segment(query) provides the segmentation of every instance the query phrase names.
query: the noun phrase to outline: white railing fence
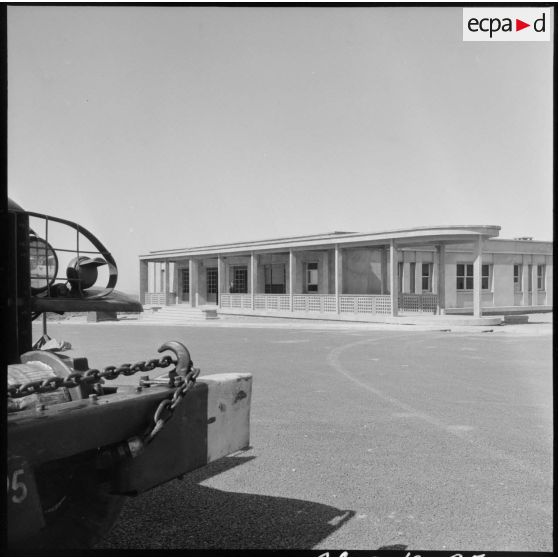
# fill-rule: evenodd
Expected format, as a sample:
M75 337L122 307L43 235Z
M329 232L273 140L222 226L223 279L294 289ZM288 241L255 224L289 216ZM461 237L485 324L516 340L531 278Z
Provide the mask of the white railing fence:
M335 295L308 294L302 295L295 294L293 297L293 311L310 312L337 312L336 298Z
M400 310L406 312L430 312L435 313L437 309L438 299L437 294L429 293L418 294L400 293L398 302Z
M290 311L290 295L255 294L254 297L254 309L269 310L283 310Z
M339 305L340 313L371 314L391 314L391 299L389 295L340 295L339 300Z
M144 304L151 305L166 305L166 297L165 293L157 292L145 292L145 300Z
M248 294L220 294L220 304L222 308L229 308L252 309L252 296Z
M289 295L255 294L253 298L254 305L252 309L252 294L220 294L220 307L228 309L246 309L303 312L332 313L337 312L337 301L335 295L326 294L299 294ZM344 314L350 313L355 314L378 314L387 315L391 314L391 295L339 295L339 313ZM438 298L436 294L429 293L421 294L412 294L404 293L399 295L398 303L400 311L409 312L436 312Z

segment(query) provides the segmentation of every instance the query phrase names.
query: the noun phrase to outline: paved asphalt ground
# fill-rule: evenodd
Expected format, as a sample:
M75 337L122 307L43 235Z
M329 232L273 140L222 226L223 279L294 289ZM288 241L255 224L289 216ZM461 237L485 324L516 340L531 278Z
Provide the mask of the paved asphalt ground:
M464 332L421 331L417 328L352 328L288 327L152 326L121 323L115 324L53 324L49 335L69 341L95 367L153 358L160 343L172 339L183 340L203 374L240 371L254 374L250 449L128 501L115 527L98 549L307 549L334 550L397 548L402 550L552 551L552 341L550 324L503 327L483 334L479 328Z

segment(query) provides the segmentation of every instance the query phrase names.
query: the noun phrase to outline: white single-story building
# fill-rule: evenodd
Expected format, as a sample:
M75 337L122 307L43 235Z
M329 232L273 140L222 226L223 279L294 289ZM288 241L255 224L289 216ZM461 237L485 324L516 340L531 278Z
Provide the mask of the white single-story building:
M316 317L323 318L337 314L336 318L365 320L376 314L395 316L408 313L470 313L479 318L483 313L552 311L552 242L520 238L508 240L498 238L500 226L478 226L442 226L405 229L374 233L341 232L157 251L140 256L140 294L142 303L156 305L186 304L192 306L214 305L220 312L230 313Z

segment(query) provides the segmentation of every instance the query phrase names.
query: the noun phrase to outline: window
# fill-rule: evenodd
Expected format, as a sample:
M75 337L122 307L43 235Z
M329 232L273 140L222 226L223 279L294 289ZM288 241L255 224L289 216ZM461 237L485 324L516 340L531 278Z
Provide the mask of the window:
M206 273L207 294L209 295L218 293L218 271L217 267L207 267Z
M410 265L410 293L415 293L416 288L415 287L415 282L416 266L416 262L411 262Z
M473 264L457 264L456 281L456 286L457 290L473 290L474 284L474 268ZM481 290L489 290L491 281L491 267L488 263L481 266Z
M398 288L400 293L404 292L403 291L403 262L398 262Z
M489 290L490 288L490 265L486 264L482 264L481 275L481 289L485 290Z
M312 262L306 264L306 288L308 293L313 292L318 292L318 263Z
M540 291L545 291L545 265L543 264L537 266L537 289Z
M247 266L231 266L230 271L230 286L229 284L230 293L248 293L248 273Z
M528 266L528 291L531 292L532 290L532 266L530 263Z
M432 264L428 263L422 263L422 270L421 287L423 292L428 292L432 291Z
M514 264L513 269L514 292L522 292L523 288L522 281L522 267L524 267L520 264Z
M284 264L269 264L264 266L265 282L265 294L285 294L286 290L285 281L286 276Z
M473 290L473 264L457 264L456 279L456 286L457 290Z

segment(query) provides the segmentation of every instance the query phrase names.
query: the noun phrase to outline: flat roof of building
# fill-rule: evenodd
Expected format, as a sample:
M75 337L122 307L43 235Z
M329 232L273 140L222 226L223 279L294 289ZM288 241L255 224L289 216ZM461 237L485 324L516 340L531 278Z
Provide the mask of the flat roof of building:
M380 245L388 243L393 240L397 242L398 247L423 245L427 243L456 243L471 242L481 237L485 239L497 237L501 227L494 225L448 225L438 226L407 228L380 232L366 233L338 231L319 234L284 237L252 241L234 242L230 243L151 251L147 254L140 255L140 259L173 258L184 256L214 255L228 253L248 253L252 251L263 251L274 252L291 249L318 249L338 245L344 247L364 245Z

